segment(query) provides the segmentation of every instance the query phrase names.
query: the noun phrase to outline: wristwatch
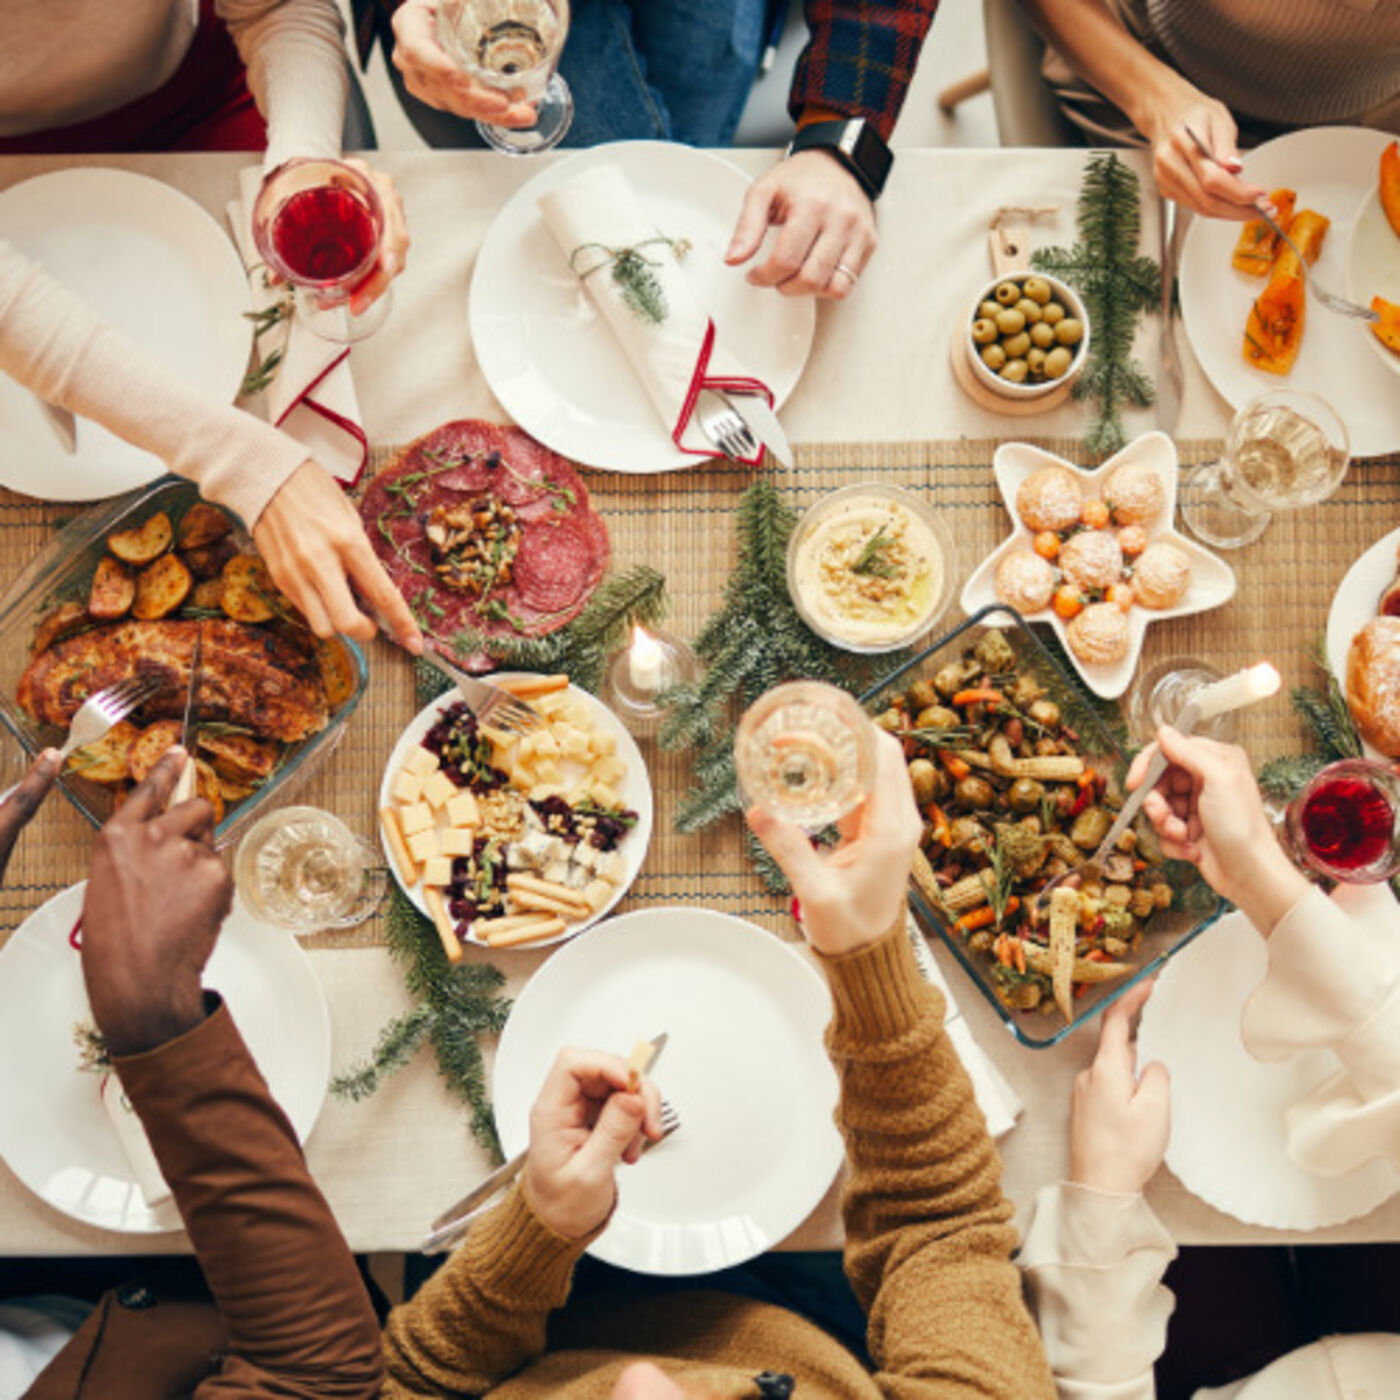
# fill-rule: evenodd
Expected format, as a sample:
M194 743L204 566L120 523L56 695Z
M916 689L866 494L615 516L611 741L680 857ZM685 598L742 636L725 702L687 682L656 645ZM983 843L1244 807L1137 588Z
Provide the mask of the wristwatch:
M825 150L852 174L872 201L879 198L893 162L893 156L888 146L875 128L864 117L845 120L815 122L800 128L786 152L787 157L809 149Z

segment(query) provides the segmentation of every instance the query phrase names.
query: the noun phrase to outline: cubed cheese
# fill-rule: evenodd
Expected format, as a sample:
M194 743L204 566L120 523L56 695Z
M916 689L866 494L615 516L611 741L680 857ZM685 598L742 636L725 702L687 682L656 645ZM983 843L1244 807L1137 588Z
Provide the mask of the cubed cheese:
M556 858L561 845L558 837L541 831L527 830L518 841L512 844L512 849L520 852L522 861L526 865L536 868L542 868Z
M607 808L617 808L622 806L620 795L610 785L595 781L589 781L588 786L593 798L597 805Z
M616 752L617 742L615 734L606 731L598 730L593 733L590 738L590 745L593 753L601 757L611 755Z
M481 725L478 732L493 744L498 751L498 757L515 744L517 736L512 733L487 725Z
M550 784L559 784L563 781L559 764L551 760L544 760L539 763L535 770L535 782Z
M591 776L607 784L615 786L626 774L626 765L622 760L614 756L608 756L597 759L591 767Z
M572 858L575 863L588 871L592 871L596 869L602 853L585 840L580 842L575 846Z
M626 870L626 859L620 850L601 854L595 868L599 876L615 884L620 884L624 878Z
M410 771L405 767L398 772L391 787L391 795L400 804L412 804L420 800L424 779L421 775Z
M614 885L600 878L589 882L583 889L583 896L590 909L596 914L613 898L615 891Z
M407 838L408 848L415 860L421 864L439 855L441 849L437 830L431 827L420 831Z
M566 725L559 728L559 750L563 757L585 762L588 756L590 741L588 734L576 726Z
M554 733L549 728L541 728L534 737L534 751L542 758L556 758L560 751L560 745Z
M441 853L447 856L467 856L473 854L475 838L474 832L469 829L448 828L438 833Z
M437 855L425 861L422 878L425 885L443 887L451 883L453 862L451 857L444 855Z
M554 783L538 783L530 789L529 794L531 800L539 802L552 797L565 795L565 789L562 784Z
M412 750L404 762L403 769L420 777L425 777L440 768L440 761L437 755L421 745Z
M448 822L453 828L475 827L480 825L480 813L474 796L471 792L463 790L458 792L447 801L445 809Z
M542 870L542 879L557 884L564 884L567 880L569 865L566 859L555 859Z
M403 806L399 812L400 826L406 838L431 827L434 821L432 810L426 802L415 802Z
M431 774L423 784L422 793L423 798L434 810L442 807L460 791L456 785L446 773L439 770Z

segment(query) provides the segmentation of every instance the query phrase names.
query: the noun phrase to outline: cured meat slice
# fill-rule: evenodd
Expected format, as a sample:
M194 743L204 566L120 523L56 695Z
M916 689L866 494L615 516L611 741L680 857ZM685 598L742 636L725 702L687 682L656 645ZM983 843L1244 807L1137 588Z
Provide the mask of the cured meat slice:
M551 523L542 523L524 534L514 562L514 585L522 602L546 614L571 608L591 591L598 581L598 554L594 540L583 523L564 519Z

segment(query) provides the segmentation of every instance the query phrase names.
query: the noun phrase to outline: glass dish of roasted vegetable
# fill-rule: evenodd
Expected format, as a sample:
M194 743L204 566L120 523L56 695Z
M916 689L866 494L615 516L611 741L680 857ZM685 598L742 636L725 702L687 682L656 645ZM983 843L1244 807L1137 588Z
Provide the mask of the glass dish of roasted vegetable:
M1101 865L1084 868L1122 805L1128 758L1099 712L1013 610L997 605L984 609L883 681L863 698L877 725L901 738L924 827L910 899L924 925L934 927L1020 1041L1040 1049L1058 1042L1217 919L1225 907L1193 869L1164 859L1147 819L1140 817ZM1036 899L1051 880L1071 872L1050 898Z

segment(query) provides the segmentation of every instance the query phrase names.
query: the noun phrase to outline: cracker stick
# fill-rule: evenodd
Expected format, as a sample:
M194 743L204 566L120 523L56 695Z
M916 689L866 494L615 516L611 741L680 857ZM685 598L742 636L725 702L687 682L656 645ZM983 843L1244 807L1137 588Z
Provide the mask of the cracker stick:
M581 892L571 886L522 873L512 873L507 875L507 888L512 892L527 892L549 898L561 903L586 904Z
M485 936L487 930L503 932L522 924L535 922L542 916L537 912L527 912L500 916L489 919L479 919L472 922L470 930L473 935L480 937Z
M511 929L496 933L487 933L486 940L491 948L507 948L555 937L564 932L566 925L562 918L541 915Z
M641 1040L636 1043L627 1060L628 1091L635 1094L639 1091L641 1078L650 1068L654 1058L655 1051L651 1040Z
M564 673L549 675L535 675L505 678L490 678L491 683L519 698L534 697L566 690L569 685L569 677Z
M577 921L588 917L592 912L586 904L559 901L550 897L526 891L510 890L512 908L520 911L543 912Z
M1076 935L1080 906L1079 894L1074 890L1061 887L1052 891L1049 921L1049 950L1051 962L1053 995L1057 1006L1067 1022L1073 1021L1072 993Z
M396 811L392 806L386 806L380 810L379 816L391 857L405 883L410 886L417 882L419 874L417 865L408 849Z
M435 887L427 886L421 892L449 962L455 964L461 960L463 952L462 946L456 935L455 925L441 891Z

